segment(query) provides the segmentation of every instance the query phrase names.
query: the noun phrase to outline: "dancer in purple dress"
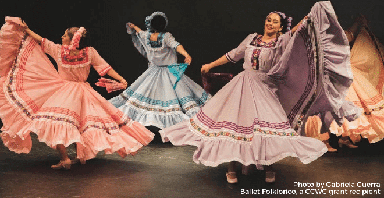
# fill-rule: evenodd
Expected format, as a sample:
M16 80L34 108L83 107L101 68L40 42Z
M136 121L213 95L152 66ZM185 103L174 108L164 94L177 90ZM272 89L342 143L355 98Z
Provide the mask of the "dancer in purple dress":
M300 136L301 125L308 115L322 110L335 112L335 117L353 116L354 108L343 101L344 89L336 89L342 87L348 87L352 81L352 77L349 72L349 48L347 39L338 22L330 2L321 2L315 4L310 14L296 26L290 30L291 18L286 17L284 13L278 12L273 12L268 15L265 21L264 34L251 34L236 48L227 53L216 61L202 66L201 72L206 73L212 68L230 62L236 62L244 58L243 70L226 85L191 119L160 131L163 141L170 141L175 145L192 145L198 147L192 159L197 163L215 167L222 163L229 162L227 177L228 183L236 183L235 161L239 162L246 166L253 164L260 165L266 165L266 182L275 182L275 174L270 165L288 156L296 157L306 165L324 154L327 150L326 146L320 141L313 138ZM333 66L337 66L337 70L333 70ZM342 100L335 99L338 95ZM332 88L333 94L328 94ZM316 56L318 60L314 61Z

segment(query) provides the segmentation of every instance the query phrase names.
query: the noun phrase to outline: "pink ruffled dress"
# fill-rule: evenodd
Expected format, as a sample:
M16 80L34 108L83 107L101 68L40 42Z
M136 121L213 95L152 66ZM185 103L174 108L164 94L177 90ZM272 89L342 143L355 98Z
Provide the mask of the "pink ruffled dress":
M86 82L91 66L103 77L111 67L98 53L94 48L88 47L81 50L78 56L68 56L64 54L64 47L42 38L41 46L33 39L19 30L16 24L21 22L19 18L6 17L6 22L3 26L0 33L1 52L0 59L1 76L0 87L0 114L3 124L1 137L5 146L17 153L29 153L32 145L30 134L32 132L37 134L39 140L54 148L59 144L67 146L73 143L77 143L77 158L84 161L95 157L99 151L104 151L108 154L116 152L123 156L136 153L143 145L147 145L155 135L138 123L133 121L101 96ZM58 72L49 60L45 53L54 58L58 66Z
M348 137L354 142L359 142L363 136L363 138L367 138L370 143L375 143L382 140L384 137L384 99L383 95L384 85L384 67L383 63L384 51L384 47L367 28L363 28L356 37L356 39L351 50L351 68L354 76L354 80L348 91L346 98L347 100L352 102L364 112L359 118L353 121L344 120L343 126L339 126L334 120L330 125L329 131L339 136ZM307 123L306 134L311 137L316 137L319 139L327 139L330 137L320 133L322 123L320 118L313 116ZM318 130L310 130L315 126Z

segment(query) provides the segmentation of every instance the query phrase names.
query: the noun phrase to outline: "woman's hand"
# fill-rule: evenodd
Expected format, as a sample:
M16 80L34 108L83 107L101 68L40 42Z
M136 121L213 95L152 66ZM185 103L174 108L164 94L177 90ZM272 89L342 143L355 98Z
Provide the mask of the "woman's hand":
M134 28L135 25L132 23L127 23L126 25L131 28Z
M26 21L22 21L22 24L18 25L24 30L25 30L29 29L26 23L24 22Z
M190 55L186 55L188 56L185 56L185 58L184 62L190 65L192 60L192 59Z
M25 22L26 21L22 21L22 24L19 25L24 31L39 43L41 42L42 38L42 37L31 30L30 30Z
M305 16L297 25L297 27L300 27L303 23L304 21L308 19L308 16Z
M127 83L125 79L124 78L120 80L120 84L121 83L125 86L124 89L128 88L127 87Z
M129 22L130 23L126 23L127 30L129 28L133 29L138 33L142 31L141 29L134 24Z
M209 72L209 71L212 67L211 68L211 64L204 64L201 68L201 73L205 73Z

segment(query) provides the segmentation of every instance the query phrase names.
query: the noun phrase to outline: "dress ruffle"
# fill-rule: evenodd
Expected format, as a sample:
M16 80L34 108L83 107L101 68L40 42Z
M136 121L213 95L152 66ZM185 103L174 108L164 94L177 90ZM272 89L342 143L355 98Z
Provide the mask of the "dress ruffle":
M236 76L226 85L192 118L176 125L159 131L164 141L169 141L178 146L185 145L192 145L197 147L193 158L196 163L201 163L208 166L216 166L225 162L238 161L245 165L255 164L268 165L272 164L288 156L297 157L305 164L309 163L324 154L327 150L324 144L320 141L313 138L303 137L299 136L291 127L283 109L279 103L273 84L266 84L269 78L265 73L252 70L245 70Z
M314 29L316 32L319 50L318 49L319 60L319 64L324 67L322 73L320 73L320 81L322 84L322 89L325 93L325 97L319 96L316 102L320 104L322 100L326 100L336 122L341 126L344 117L351 121L357 119L361 114L361 110L351 102L346 100L347 93L350 86L352 84L353 78L350 61L350 49L347 37L337 20L336 15L330 2L321 2L320 3L316 3L311 12L310 16L313 21L314 19ZM314 105L311 111L324 111L327 106Z
M342 126L338 126L335 122L332 122L329 128L330 132L338 136L349 137L354 142L360 142L361 138L365 138L371 143L375 143L381 141L384 137L384 133L382 132L384 127L384 111L382 110L380 111L373 112L369 115L362 115L357 119L351 122L345 120Z
M155 126L159 128L165 128L176 124L195 115L201 107L211 97L201 87L184 74L180 79L175 89L173 89L174 84L176 81L176 77L170 72L166 66L162 67L155 66L151 66L126 90L121 94L109 100L113 105L121 110L126 115L132 119L146 126Z
M231 139L232 138L221 138L205 136L200 132L194 129L190 124L190 120L186 120L181 123L163 130L159 131L164 142L170 141L173 144L177 146L191 145L197 147L193 157L194 163L201 163L207 166L211 166L215 167L224 162L237 161L245 165L255 164L270 165L286 157L297 157L302 163L307 164L321 156L327 151L327 149L322 142L312 138L298 136L294 137L270 135L258 133L253 136L253 140L250 142L243 142Z
M103 150L108 154L116 152L123 156L134 154L143 146L148 144L155 135L138 123L131 120L90 87L89 83L64 80L58 73L38 44L30 37L24 37L15 60L11 66L7 75L0 78L0 114L3 124L1 137L5 146L17 153L29 153L32 145L30 134L32 132L37 134L39 141L44 142L54 149L59 143L68 146L73 143L77 143L77 158L83 161L93 158L98 152ZM14 22L8 21L3 27L16 26ZM0 43L10 41L7 37L0 37ZM13 28L5 28L12 30L17 35L20 30Z
M21 31L17 31L21 28L17 25L22 23L22 22L20 18L14 17L10 17L6 16L5 20L8 24L3 25L0 31L0 40L3 42L0 42L0 76L6 76L12 66L17 55L18 54L20 45L23 38L25 34Z

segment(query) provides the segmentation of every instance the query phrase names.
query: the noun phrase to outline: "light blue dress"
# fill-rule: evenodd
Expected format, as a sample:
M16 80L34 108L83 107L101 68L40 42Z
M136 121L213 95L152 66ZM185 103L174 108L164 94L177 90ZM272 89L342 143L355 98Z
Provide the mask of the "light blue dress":
M121 94L109 100L113 105L121 110L129 117L145 126L155 126L159 128L165 128L190 118L197 113L200 108L211 97L204 89L185 75L183 75L183 67L178 67L183 64L177 64L177 55L176 48L180 43L176 41L174 37L168 32L159 34L157 41L150 41L151 32L147 31L142 31L138 33L132 29L128 29L128 33L131 34L134 45L140 53L148 59L148 69L133 83Z

